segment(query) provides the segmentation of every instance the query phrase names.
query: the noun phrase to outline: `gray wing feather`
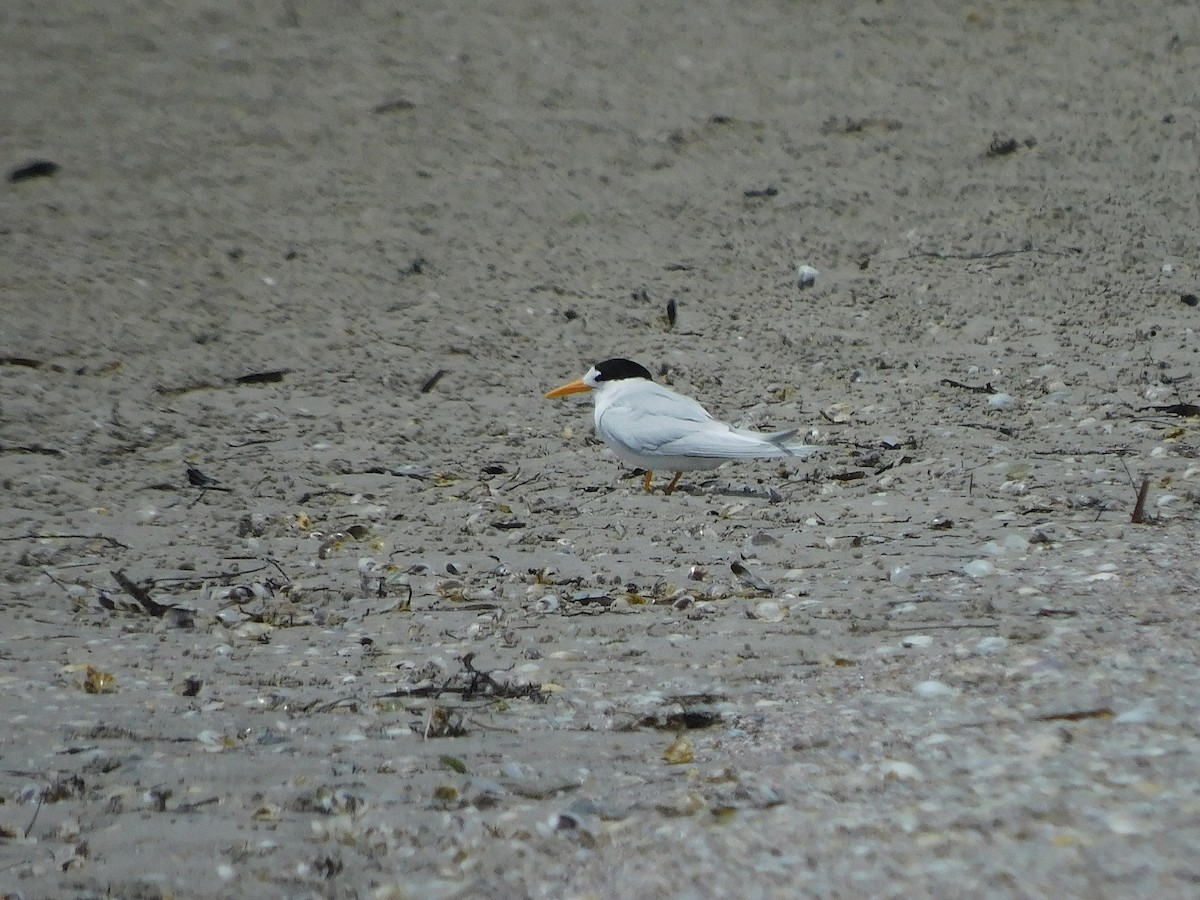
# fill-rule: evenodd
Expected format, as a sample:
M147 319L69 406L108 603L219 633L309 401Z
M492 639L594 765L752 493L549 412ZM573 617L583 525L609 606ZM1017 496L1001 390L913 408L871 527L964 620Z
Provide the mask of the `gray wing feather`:
M801 456L809 449L804 444L790 445L784 443L797 434L797 428L765 434L737 428L716 420L695 400L654 384L639 396L637 407L616 404L608 409L597 423L598 428L610 439L636 453L705 458L744 459Z
M764 434L737 429L718 422L713 422L711 427L679 436L678 438L661 446L659 452L675 455L708 458L749 459L760 458L781 458L801 455L803 445L795 447L782 442L795 434L795 430L770 434Z

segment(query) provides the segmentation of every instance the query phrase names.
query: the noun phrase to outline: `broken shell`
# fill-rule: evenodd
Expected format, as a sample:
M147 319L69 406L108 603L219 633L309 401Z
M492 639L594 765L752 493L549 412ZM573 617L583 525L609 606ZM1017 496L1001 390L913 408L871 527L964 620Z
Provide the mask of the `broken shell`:
M694 747L686 737L680 736L673 741L663 752L663 759L669 765L678 765L691 763L694 759Z
M730 567L731 571L742 585L766 593L773 593L775 588L742 563L738 562L733 562Z
M115 677L110 673L101 671L88 664L85 671L85 678L82 684L84 691L91 694L115 693Z
M677 796L669 798L655 805L658 812L667 817L688 817L697 815L708 808L707 804L703 796L695 792L690 791Z
M558 597L553 594L547 594L537 600L534 606L535 611L541 613L546 613L557 612L560 607L560 602Z
M342 548L341 547L352 538L347 532L341 531L336 531L329 534L321 544L318 550L318 559L326 559Z
M821 415L828 421L834 424L845 424L851 420L853 413L851 408L846 404L841 402L837 402L821 410Z
M215 614L216 619L223 625L230 627L235 625L249 618L238 609L231 606L221 610Z
M776 623L782 621L787 614L787 608L779 603L772 601L765 601L757 605L754 611L753 617L761 621L772 623Z

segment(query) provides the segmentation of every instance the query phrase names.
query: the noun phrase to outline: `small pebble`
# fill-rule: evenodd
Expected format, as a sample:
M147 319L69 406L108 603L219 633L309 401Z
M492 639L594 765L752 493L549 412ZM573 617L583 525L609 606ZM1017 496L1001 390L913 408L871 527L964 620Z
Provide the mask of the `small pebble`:
M815 285L819 271L810 265L802 264L797 267L797 274L796 283L802 289L806 289Z
M1154 700L1148 700L1116 716L1113 720L1113 724L1146 724L1151 723L1155 720L1157 713L1157 708Z
M1029 545L1029 541L1021 535L1016 533L1008 533L1000 544L1006 550L1026 551Z
M993 654L1001 652L1007 648L1008 642L1006 638L999 636L989 636L979 640L976 646L977 652L981 654Z
M978 578L993 574L996 572L995 565L988 560L982 559L976 559L964 565L963 570L967 575L973 578Z
M960 692L958 689L937 680L928 680L917 684L914 688L914 693L923 698L932 699L957 696Z

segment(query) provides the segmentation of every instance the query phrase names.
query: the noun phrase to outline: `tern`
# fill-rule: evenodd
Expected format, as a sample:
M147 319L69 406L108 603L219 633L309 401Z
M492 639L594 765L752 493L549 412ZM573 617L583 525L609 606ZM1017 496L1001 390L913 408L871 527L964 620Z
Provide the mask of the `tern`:
M797 428L767 434L739 428L716 419L695 400L654 382L649 371L638 363L618 357L593 365L584 376L547 392L546 399L582 392L593 392L595 431L622 461L645 470L644 489L649 492L654 469L668 469L676 473L664 492L672 493L684 471L714 469L732 459L804 458L816 449L802 443L787 443L797 432Z

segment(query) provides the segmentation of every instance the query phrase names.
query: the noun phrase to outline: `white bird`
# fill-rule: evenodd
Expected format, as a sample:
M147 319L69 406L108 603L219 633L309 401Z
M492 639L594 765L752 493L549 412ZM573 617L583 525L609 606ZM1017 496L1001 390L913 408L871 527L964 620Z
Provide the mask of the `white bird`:
M816 449L802 443L788 444L798 429L764 433L738 428L717 420L696 401L654 382L649 371L637 363L620 357L595 364L583 377L547 392L547 399L593 390L595 431L622 461L645 470L644 489L649 492L654 469L672 469L675 474L665 493L672 493L684 471L714 469L731 459L804 458Z

